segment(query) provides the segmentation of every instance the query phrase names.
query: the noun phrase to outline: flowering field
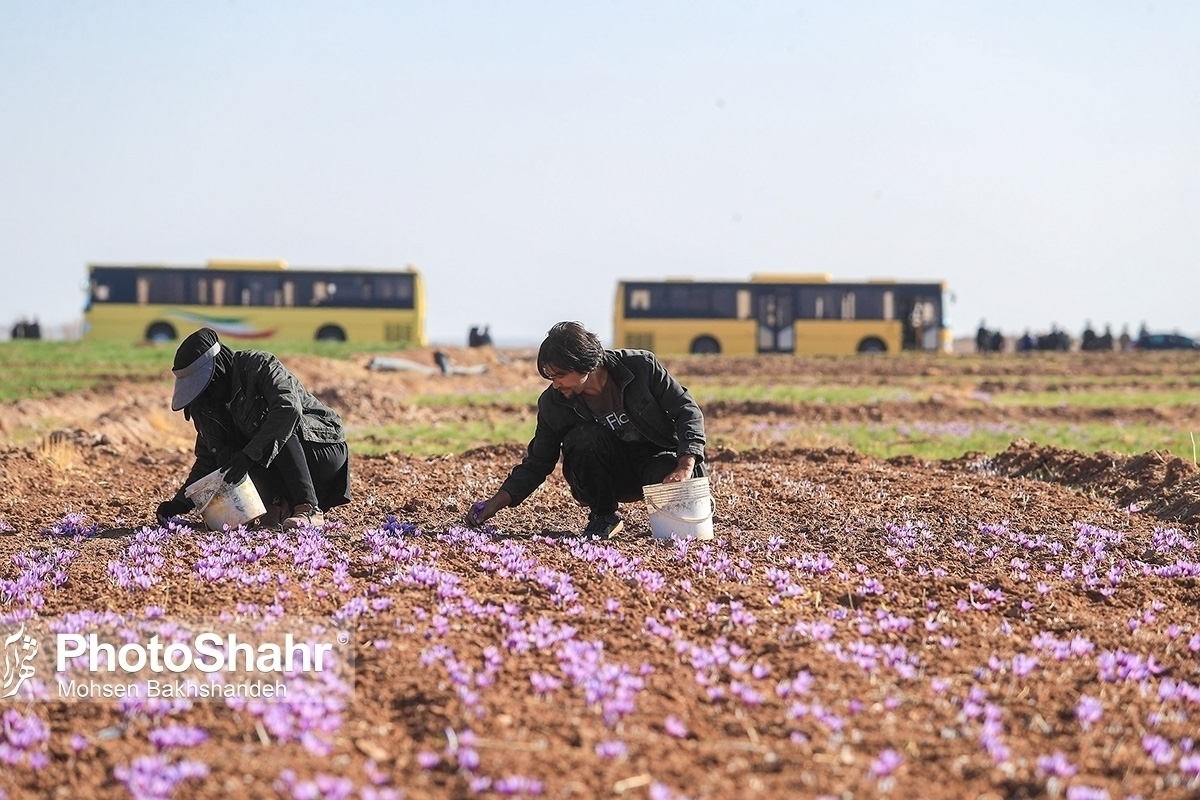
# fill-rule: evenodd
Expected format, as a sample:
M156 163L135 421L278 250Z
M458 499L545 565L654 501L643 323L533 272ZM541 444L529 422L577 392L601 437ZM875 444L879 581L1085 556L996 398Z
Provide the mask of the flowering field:
M372 456L355 460L354 504L334 512L324 530L207 532L149 524L154 506L187 467L177 444L75 435L55 448L0 449L0 634L34 616L148 629L177 619L229 615L245 622L324 619L353 635L353 676L291 676L285 700L0 701L0 789L9 797L291 797L295 798L610 797L1182 798L1200 796L1200 471L1192 461L1158 454L1089 455L1018 441L1004 451L933 462L907 456L881 460L838 448L719 449L712 454L716 538L708 543L653 540L642 508L625 506L626 531L609 542L567 536L583 519L557 476L529 501L476 532L458 524L468 505L496 488L523 448L501 444L443 457Z

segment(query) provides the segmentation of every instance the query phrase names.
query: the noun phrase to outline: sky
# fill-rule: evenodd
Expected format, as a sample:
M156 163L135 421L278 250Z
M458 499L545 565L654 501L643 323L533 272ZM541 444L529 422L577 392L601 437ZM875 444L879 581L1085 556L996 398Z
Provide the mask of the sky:
M414 263L427 280L429 339L463 345L470 325L488 324L497 344L534 344L559 319L580 319L610 345L617 280L671 277L742 280L755 273L827 272L837 279L947 280L950 290L949 320L958 336L971 336L979 323L1007 332L1138 327L1200 335L1200 5L1191 0L944 2L700 2L696 0L355 2L0 0L0 327L34 316L48 329L81 319L88 262L202 264L213 258L284 259L294 266L402 267Z

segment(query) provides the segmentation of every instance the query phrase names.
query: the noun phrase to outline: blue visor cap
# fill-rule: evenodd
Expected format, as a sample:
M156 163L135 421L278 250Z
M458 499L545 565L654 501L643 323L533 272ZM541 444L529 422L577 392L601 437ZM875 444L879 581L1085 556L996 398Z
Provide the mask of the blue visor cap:
M215 372L215 356L220 350L220 343L217 342L190 364L172 372L175 377L174 392L171 405L172 411L179 411L192 403L207 387Z

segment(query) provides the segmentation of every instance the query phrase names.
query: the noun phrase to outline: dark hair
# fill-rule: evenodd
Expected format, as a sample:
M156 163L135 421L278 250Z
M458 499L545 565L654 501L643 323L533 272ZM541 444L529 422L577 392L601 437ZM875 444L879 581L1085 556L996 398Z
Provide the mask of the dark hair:
M540 346L537 359L537 367L540 375L549 380L564 372L589 373L600 365L604 357L604 349L598 337L578 322L564 321L556 324L550 329L546 338ZM554 373L549 372L551 367L555 369Z

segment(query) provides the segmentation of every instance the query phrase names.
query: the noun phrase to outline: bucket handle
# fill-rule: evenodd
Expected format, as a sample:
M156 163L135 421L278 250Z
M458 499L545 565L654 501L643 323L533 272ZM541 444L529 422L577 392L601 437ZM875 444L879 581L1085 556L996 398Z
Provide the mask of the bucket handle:
M203 503L196 506L195 512L199 514L203 514L203 512L216 498L221 492L223 487L219 482L207 495ZM222 474L222 483L223 481L223 473Z
M683 518L675 516L657 505L652 498L645 498L647 504L655 512L660 513L672 520L687 524L695 524L702 523L712 518L715 512L715 497L708 497L711 508L709 512L706 516L696 519Z
M194 510L199 514L203 514L204 509L206 509L220 492L219 488L209 493L203 504L197 505Z

